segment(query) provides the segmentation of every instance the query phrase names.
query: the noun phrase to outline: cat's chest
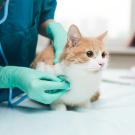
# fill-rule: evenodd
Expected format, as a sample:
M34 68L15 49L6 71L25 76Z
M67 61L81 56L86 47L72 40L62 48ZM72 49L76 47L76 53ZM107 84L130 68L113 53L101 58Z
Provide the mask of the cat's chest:
M71 85L70 90L70 91L63 96L62 99L66 102L70 102L74 103L86 101L86 100L91 99L89 98L95 94L95 93L99 88L100 83L101 79L101 73L99 72L89 72L85 70L76 69L71 67L69 69L65 69L64 73L67 78L67 81L68 79Z
M77 68L73 66L69 66L69 67L62 64L58 64L53 67L42 62L40 62L37 67L37 69L41 69L39 70L44 71L58 76L59 75L65 75L65 76L70 83L70 90L66 93L60 98L60 101L65 102L63 103L71 105L76 105L86 101L90 99L95 93L99 88L99 87L101 80L101 72L91 72L84 69Z
M79 70L75 69L72 69L72 68L70 69L65 71L65 76L67 77L67 81L68 79L71 83L71 87L74 89L78 88L87 89L92 89L92 90L97 88L99 86L98 84L100 83L101 77L101 72L93 72L82 70L82 71L78 69Z

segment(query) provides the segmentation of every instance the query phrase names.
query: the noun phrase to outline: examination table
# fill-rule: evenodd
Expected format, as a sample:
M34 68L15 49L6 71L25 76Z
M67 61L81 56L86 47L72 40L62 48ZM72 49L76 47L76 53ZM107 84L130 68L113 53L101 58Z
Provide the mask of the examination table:
M102 82L101 89L101 96L99 100L92 105L91 109L87 110L83 110L78 112L76 111L68 111L64 112L52 111L48 110L48 108L41 105L32 105L34 106L29 105L29 101L25 101L25 103L17 107L13 108L9 108L4 104L0 104L0 135L135 135L135 85L130 85L114 83L109 82L105 81L106 82Z

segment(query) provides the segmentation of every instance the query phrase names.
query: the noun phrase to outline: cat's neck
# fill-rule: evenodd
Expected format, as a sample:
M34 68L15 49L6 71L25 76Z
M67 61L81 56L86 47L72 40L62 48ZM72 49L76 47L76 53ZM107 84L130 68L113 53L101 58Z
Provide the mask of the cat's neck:
M68 65L63 62L61 62L56 65L56 69L59 73L60 74L68 74L69 72L73 72L77 74L75 75L83 74L90 75L91 74L96 75L97 74L101 74L101 73L100 69L99 71L92 71L91 69L91 71L84 68L82 68L82 66L78 64L72 64Z

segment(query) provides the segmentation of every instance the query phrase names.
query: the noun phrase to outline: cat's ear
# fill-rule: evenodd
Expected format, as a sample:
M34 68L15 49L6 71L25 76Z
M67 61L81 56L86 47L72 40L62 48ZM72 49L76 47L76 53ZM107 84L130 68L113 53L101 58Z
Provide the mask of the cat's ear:
M97 39L102 40L104 40L108 33L108 31L103 32L105 33L100 34L97 38Z
M71 25L68 32L68 42L70 46L71 47L72 47L76 46L79 41L81 38L81 34L77 26L75 25Z

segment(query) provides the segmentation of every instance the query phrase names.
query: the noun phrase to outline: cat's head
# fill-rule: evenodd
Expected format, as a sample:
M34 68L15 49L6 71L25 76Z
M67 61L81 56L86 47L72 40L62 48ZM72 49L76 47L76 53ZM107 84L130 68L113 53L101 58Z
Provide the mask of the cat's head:
M71 25L68 32L68 41L63 53L60 59L61 61L65 62L65 63L70 65L72 64L76 65L80 65L81 67L86 68L91 71L96 71L104 69L107 65L109 57L109 55L106 49L105 50L104 41L105 36L106 38L107 32L105 32L100 35L96 37L83 37L80 32L77 26L73 25Z

